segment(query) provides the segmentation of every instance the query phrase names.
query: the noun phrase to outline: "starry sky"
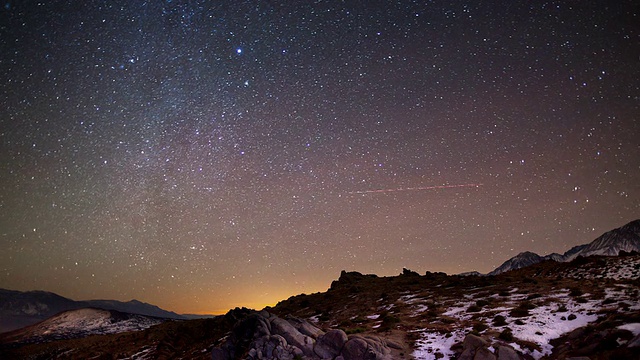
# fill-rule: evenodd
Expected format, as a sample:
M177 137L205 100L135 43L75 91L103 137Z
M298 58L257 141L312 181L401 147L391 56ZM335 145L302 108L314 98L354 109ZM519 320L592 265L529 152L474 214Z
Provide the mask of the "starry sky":
M3 1L0 16L0 287L18 290L48 290L73 299L139 299L180 313L220 313L237 306L261 308L296 294L325 291L343 270L396 276L405 267L416 271L487 272L521 251L562 252L640 217L640 7L637 1L268 1L45 1Z

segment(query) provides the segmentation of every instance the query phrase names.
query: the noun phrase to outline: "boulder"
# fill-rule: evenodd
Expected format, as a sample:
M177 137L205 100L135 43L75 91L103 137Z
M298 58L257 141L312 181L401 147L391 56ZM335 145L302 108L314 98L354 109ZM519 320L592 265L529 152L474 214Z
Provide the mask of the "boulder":
M385 340L377 336L371 335L367 335L363 337L367 343L375 352L384 356L388 355L390 353L390 349L388 348Z
M376 355L372 349L370 349L368 343L363 339L358 337L354 337L346 342L341 354L345 360L376 360Z
M392 360L390 353L392 352L390 350L386 345L384 341L377 337L373 336L361 337L356 335L351 337L345 344L341 352L341 356L346 360Z
M475 350L473 349L465 349L458 358L458 360L474 360L475 352Z
M314 349L315 354L323 359L328 358L334 358L339 355L346 342L348 341L348 337L344 331L336 329L329 331L325 334L318 337Z
M481 337L472 334L468 334L465 338L463 342L463 349L466 350L475 350L481 347L487 346L488 342L484 339Z
M310 337L301 333L292 325L287 321L283 319L279 318L275 318L271 320L271 325L272 333L280 335L289 343L287 344L297 347L303 351L305 355L311 356L313 353L313 346L314 340Z
M522 360L522 357L512 348L508 346L500 346L497 351L498 355L498 359L503 360Z
M484 347L481 347L476 350L473 360L496 360L496 357L491 351Z
M325 333L322 330L312 325L305 320L290 316L285 319L294 326L298 331L304 335L311 337L315 339Z

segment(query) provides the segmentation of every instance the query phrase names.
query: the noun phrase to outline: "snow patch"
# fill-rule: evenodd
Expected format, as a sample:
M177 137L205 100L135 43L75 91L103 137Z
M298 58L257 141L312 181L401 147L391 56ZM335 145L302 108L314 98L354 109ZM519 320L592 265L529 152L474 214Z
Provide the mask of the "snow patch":
M449 333L445 333L430 331L427 329L420 329L412 332L420 332L421 336L415 343L416 348L412 354L416 360L433 360L437 359L436 354L438 353L444 355L444 358L451 358L456 354L450 349L455 343L460 342L464 339L464 331L456 331Z

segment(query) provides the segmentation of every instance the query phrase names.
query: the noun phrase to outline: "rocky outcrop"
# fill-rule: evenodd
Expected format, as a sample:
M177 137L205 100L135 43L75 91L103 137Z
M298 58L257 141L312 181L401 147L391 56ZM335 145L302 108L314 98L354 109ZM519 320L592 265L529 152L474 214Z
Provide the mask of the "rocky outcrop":
M336 329L331 330L326 333L304 320L293 317L282 318L264 311L253 313L238 321L224 343L212 350L212 360L233 360L237 359L286 360L301 359L318 360L323 359L346 360L392 360L391 352L385 339L374 336L360 336L356 335L348 337L344 331Z
M342 269L340 276L338 280L334 280L331 285L330 290L334 290L341 286L348 286L361 283L363 281L369 279L375 279L379 277L377 275L371 274L364 275L358 272L348 272Z

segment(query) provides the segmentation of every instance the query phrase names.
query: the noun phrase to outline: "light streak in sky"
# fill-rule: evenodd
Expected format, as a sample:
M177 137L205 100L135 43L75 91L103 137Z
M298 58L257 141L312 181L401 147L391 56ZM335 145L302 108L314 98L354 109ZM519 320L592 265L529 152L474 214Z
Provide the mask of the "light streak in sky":
M479 187L484 184L457 184L455 185L443 185L437 186L417 187L405 188L385 189L369 190L357 191L349 192L348 194L362 194L385 193L406 191L431 190L441 189L458 188Z

